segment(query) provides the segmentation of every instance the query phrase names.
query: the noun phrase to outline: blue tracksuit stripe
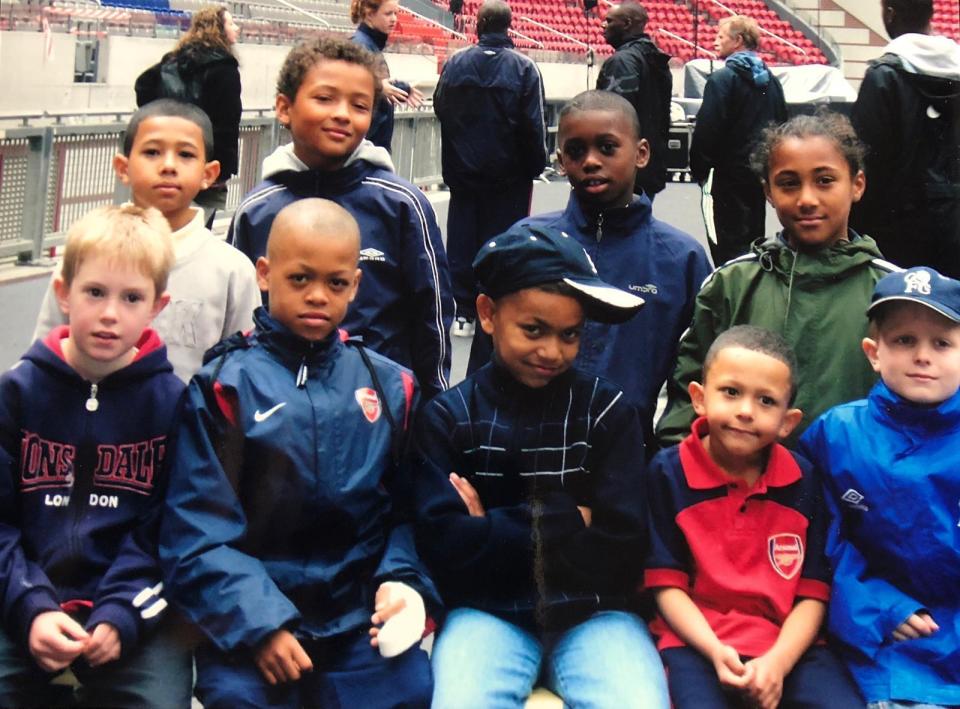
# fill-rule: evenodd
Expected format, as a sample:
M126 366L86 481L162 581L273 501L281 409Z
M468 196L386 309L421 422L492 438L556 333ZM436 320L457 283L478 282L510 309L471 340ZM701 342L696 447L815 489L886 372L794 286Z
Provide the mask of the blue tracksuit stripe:
M420 236L429 263L434 284L440 282L440 275L436 252L429 238L429 229L427 217L420 202L412 191L403 186L373 177L362 180L364 184L377 186L384 190L393 192L404 196L408 198L417 216L420 227ZM449 382L443 364L447 358L446 341L444 337L438 337L439 353L437 364L437 379L444 390L449 388ZM434 288L434 323L439 334L445 331L442 317L443 307L440 289Z

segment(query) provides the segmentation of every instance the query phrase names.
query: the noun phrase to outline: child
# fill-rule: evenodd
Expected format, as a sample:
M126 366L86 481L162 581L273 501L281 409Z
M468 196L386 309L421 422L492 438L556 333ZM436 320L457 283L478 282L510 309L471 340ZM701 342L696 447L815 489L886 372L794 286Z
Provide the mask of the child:
M584 251L574 239L548 227L516 227L482 246L474 264L482 294L477 297L478 322L493 339L493 361L426 405L416 424L415 453L419 548L434 575L450 612L436 640L432 657L435 679L434 707L522 706L543 668L543 680L569 706L668 707L662 666L643 621L631 612L640 575L625 561L646 551L646 508L642 494L643 442L635 411L619 390L603 380L571 368L578 351L585 316L601 322L621 322L644 302L601 281Z
M636 170L646 165L650 153L631 103L615 93L589 90L575 97L560 110L558 137L558 159L573 188L565 211L531 217L520 224L546 226L564 231L583 245L605 282L640 295L646 303L642 311L627 323L616 325L587 320L576 365L582 371L606 377L623 389L628 401L638 409L646 440L650 442L658 394L676 362L676 344L690 320L697 291L711 270L705 252L691 236L653 218L651 203L646 195L633 195ZM474 368L484 365L489 349L483 361L472 362Z
M3 625L0 635L0 706L49 705L57 701L49 682L69 665L81 684L79 700L86 706L168 707L189 705L192 681L190 656L162 626L166 607L155 550L155 522L164 486L166 441L184 385L175 377L159 336L147 326L167 303L166 285L173 258L169 228L159 212L130 206L98 208L75 223L68 234L62 272L54 282L56 300L71 321L33 344L22 360L0 378L0 579Z
M847 229L851 206L864 192L863 149L845 116L822 111L816 116L797 116L783 125L767 129L753 156L754 168L763 180L766 197L775 209L784 231L753 247L753 252L724 264L704 283L696 300L692 324L680 341L677 365L667 386L668 406L656 429L659 443L664 446L680 441L695 417L687 389L700 370L708 347L719 333L736 324L756 324L782 335L797 353L797 404L804 416L788 442L792 442L813 419L831 406L865 396L876 377L859 352L859 339L866 333L867 321L862 313L879 278L897 267L883 261L874 241Z
M862 341L864 354L881 378L866 399L836 407L814 422L800 441L803 451L824 473L826 498L834 519L827 547L835 572L828 626L867 701L876 706L960 706L960 553L957 504L960 499L960 311L960 283L921 266L887 276L878 283L868 313L871 321L870 335Z
M278 77L276 105L278 120L291 132L292 143L281 147L264 161L265 181L248 195L234 216L228 239L253 261L264 255L268 232L276 215L286 204L308 197L329 198L347 209L360 224L362 238L361 265L365 284L342 324L351 335L362 336L366 346L414 371L426 400L448 387L450 360L449 332L454 311L444 250L433 209L418 188L393 174L388 152L363 140L381 89L374 56L346 39L326 37L300 44L289 53Z
M662 451L654 458L648 481L652 545L644 583L655 591L661 617L653 625L668 673L672 702L677 709L750 705L773 709L779 705L832 708L863 706L841 663L823 646L815 645L829 596L829 571L824 554L825 517L808 464L778 444L801 420L801 411L790 407L795 393L795 359L787 343L775 333L750 326L737 326L718 336L705 357L702 383L690 382L690 395L699 418L682 444Z
M134 113L124 135L123 153L114 157L114 168L121 181L130 188L132 202L141 207L156 207L166 218L172 231L176 259L169 281L170 303L153 324L166 344L175 373L185 382L200 369L205 351L231 333L252 329L252 312L261 302L253 267L239 252L211 234L204 226L203 211L192 206L191 202L199 191L213 184L218 174L219 163L205 159L212 152L213 134L209 118L196 106L169 99L162 99L147 104ZM42 338L54 327L67 321L58 308L52 286L41 308L33 338Z
M356 222L344 209L327 200L304 199L285 207L273 222L266 255L257 260L258 283L268 293L269 311L257 309L255 332L230 338L209 353L212 360L191 382L179 435L159 549L174 601L211 641L197 652L197 693L205 707L264 706L427 706L432 685L427 654L412 646L424 632L424 599L436 607L438 599L415 554L411 527L401 524L406 477L399 456L411 412L417 404L416 385L409 371L355 343L342 343L337 329L357 291L360 236Z

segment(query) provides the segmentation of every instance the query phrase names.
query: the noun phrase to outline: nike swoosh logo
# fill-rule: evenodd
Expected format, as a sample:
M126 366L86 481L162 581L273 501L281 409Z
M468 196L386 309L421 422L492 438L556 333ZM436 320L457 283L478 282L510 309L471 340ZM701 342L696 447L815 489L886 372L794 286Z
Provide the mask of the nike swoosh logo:
M280 409L285 406L287 402L282 402L261 413L258 409L254 412L254 421L257 423L263 422L275 413Z

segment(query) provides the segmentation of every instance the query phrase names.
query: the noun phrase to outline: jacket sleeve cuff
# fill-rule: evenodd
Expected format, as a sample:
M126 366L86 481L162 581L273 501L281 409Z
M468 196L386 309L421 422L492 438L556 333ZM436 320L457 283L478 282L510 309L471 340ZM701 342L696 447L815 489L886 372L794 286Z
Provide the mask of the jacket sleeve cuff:
M24 646L28 645L30 629L35 618L40 614L44 612L61 610L59 602L47 588L36 588L33 592L23 598L20 602L18 607L13 615L16 625L16 634Z
M644 584L645 588L675 587L689 593L689 577L687 573L673 569L665 568L658 569L647 569L644 573Z
M898 603L894 604L887 616L882 632L884 640L888 640L896 629L908 619L912 615L921 612L925 610L923 606L911 598L906 597Z
M116 629L120 637L121 645L121 657L126 657L138 646L140 639L140 624L135 614L135 610L118 603L107 603L95 606L86 624L86 629L91 632L99 623L108 623Z
M829 585L821 581L810 579L801 579L798 584L796 594L797 597L812 599L822 601L825 603L829 602L830 596L830 589Z

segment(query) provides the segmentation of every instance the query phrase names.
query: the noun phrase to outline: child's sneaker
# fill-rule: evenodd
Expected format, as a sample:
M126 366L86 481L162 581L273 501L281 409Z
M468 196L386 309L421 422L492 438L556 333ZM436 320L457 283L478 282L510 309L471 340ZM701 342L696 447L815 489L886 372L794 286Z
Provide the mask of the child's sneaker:
M475 323L474 319L458 316L454 320L451 331L452 336L465 337L473 337L475 330Z

